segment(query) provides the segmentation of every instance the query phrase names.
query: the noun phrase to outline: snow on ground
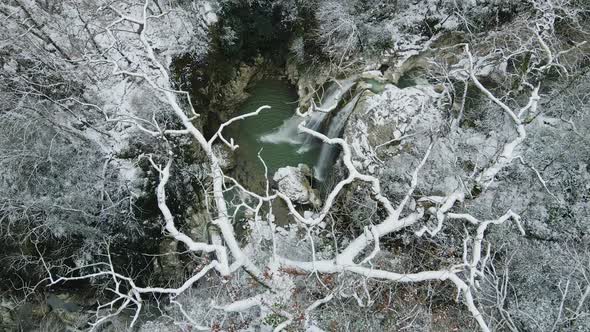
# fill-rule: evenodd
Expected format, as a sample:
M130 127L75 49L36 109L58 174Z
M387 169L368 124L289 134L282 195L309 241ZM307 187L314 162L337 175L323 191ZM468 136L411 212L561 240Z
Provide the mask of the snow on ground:
M370 93L365 93L350 118L345 129L344 138L351 144L354 156L353 160L361 169L374 170L374 166L369 167L377 161L376 156L378 152L386 150L386 143L395 140L403 140L403 137L411 135L421 131L427 131L431 128L438 127L442 122L442 115L436 106L436 102L441 96L433 90L433 86L425 85L417 86L401 89L393 85L387 85L382 93L377 95Z

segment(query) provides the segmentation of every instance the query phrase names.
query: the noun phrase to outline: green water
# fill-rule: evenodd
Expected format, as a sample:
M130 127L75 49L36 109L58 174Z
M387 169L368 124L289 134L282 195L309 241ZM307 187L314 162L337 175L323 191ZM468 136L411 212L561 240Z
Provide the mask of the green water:
M236 160L236 165L230 174L249 190L264 195L266 186L266 180L264 176L264 168L258 156L259 151L268 168L268 178L272 183L272 176L277 169L286 166L296 166L300 163L304 163L313 168L317 161L320 148L318 145L311 146L309 151L302 153L297 152L301 145L284 143L276 144L261 141L260 138L274 132L282 126L285 121L293 118L297 104L298 97L294 87L282 80L264 80L255 83L249 90L250 96L246 102L240 107L239 114L243 114L255 111L260 106L269 105L272 109L262 111L259 115L234 123L228 127L225 133L226 138L232 138L240 146L234 153ZM276 218L276 224L285 225L294 222L285 204L279 200L275 200L272 204L273 213ZM234 213L235 203L240 201L234 192L227 192L226 197L230 206L230 213ZM234 222L238 224L244 222L243 208L236 215ZM293 131L293 141L303 138ZM266 206L262 209L266 211Z
M373 93L378 94L379 94L384 91L386 82L384 83L374 79L366 79L365 82L371 85L370 89Z
M269 178L279 167L290 166L296 166L300 163L304 163L313 168L317 161L318 147L314 146L308 151L304 153L296 152L302 145L296 144L262 142L260 138L278 129L284 122L293 117L297 104L298 96L293 86L282 80L263 80L255 83L249 90L250 96L240 109L238 114L243 114L255 111L259 106L269 105L272 109L262 111L258 116L248 118L232 124L227 130L226 137L231 137L239 146L235 153L237 164L236 168L250 176L258 175L262 177L264 173L262 164L258 158L258 152L262 149L261 156L264 160L269 170ZM293 140L297 140L298 135L293 132Z

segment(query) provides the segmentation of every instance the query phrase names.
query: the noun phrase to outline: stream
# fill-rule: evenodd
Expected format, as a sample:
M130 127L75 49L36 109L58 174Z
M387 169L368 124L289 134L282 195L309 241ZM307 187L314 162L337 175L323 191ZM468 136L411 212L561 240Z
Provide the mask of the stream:
M294 116L298 98L295 88L285 81L281 80L262 80L255 83L249 90L250 96L239 110L239 114L246 114L254 111L260 106L269 105L272 109L262 111L259 115L241 120L230 125L227 130L226 137L231 138L240 146L234 153L240 173L245 172L246 176L258 178L263 181L263 166L258 156L258 152L268 167L269 179L278 168L289 166L297 166L300 162L311 166L315 165L318 159L318 155L321 147L319 143L312 141L306 143L306 150L300 150L305 134L299 134L296 128L298 124L297 120ZM288 132L280 132L280 128L287 128Z
M277 80L263 80L255 83L249 91L250 96L240 109L238 114L244 114L252 112L262 105L269 105L272 109L263 111L258 115L238 122L229 126L227 136L234 139L240 146L235 156L240 168L250 180L265 175L261 172L262 164L258 156L258 152L267 165L269 178L281 167L290 166L296 166L301 163L308 165L313 171L313 176L317 181L322 182L327 179L331 167L337 156L339 150L338 146L323 143L309 134L299 133L298 127L304 119L294 114L297 106L297 95L294 88L285 81ZM338 107L340 103L353 88L358 80L355 76L347 79L330 82L321 94L322 96L317 109L306 122L306 127L323 133L331 138L339 137L350 114L353 110L359 95L351 99L340 110Z
M357 76L346 79L329 82L323 90L318 93L321 97L317 104L316 112L306 119L294 114L299 102L295 88L284 80L272 79L257 81L248 90L250 96L241 106L238 112L239 115L250 113L264 105L269 105L272 109L264 110L257 115L232 123L224 134L227 139L232 139L240 146L234 153L236 165L231 175L238 181L254 192L264 194L266 183L264 168L259 156L263 159L268 169L267 177L272 182L273 174L280 168L287 166L295 167L299 164L306 164L313 172L312 186L321 190L330 179L331 170L339 152L339 147L335 145L325 144L310 135L297 131L302 121L306 120L306 127L322 133L331 138L339 137L360 96L350 94L358 80ZM274 214L286 224L290 218L286 206L282 206L281 202L274 202L273 207ZM229 202L236 201L229 205L238 206L244 197L236 197L240 194L232 190L225 193ZM234 218L241 219L242 215L239 211ZM236 210L230 209L232 214Z
M261 106L266 105L272 106L269 110L264 110L256 116L247 118L231 124L224 134L227 139L233 138L239 148L233 152L236 164L230 175L250 190L263 195L266 187L266 181L263 164L258 155L263 159L268 169L267 178L272 184L272 177L279 168L287 166L296 166L301 163L311 166L316 164L321 146L320 142L308 142L306 151L298 151L302 145L299 143L304 141L304 136L297 132L294 114L298 104L298 96L294 87L284 80L270 79L255 82L248 90L249 98L241 105L238 114L246 114L254 111ZM230 190L225 195L230 207L229 213L234 215L234 222L242 223L244 219L244 210L235 210L244 197L239 197L240 193L235 190ZM285 225L292 222L288 209L282 201L276 200L271 205L278 225Z

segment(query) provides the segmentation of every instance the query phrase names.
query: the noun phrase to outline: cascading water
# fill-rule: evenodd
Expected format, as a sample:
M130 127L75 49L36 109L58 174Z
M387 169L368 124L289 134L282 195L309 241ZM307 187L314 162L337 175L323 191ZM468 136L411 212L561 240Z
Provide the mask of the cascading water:
M259 142L276 145L284 144L293 145L301 145L297 151L298 154L309 154L311 149L317 147L321 143L321 150L318 156L318 162L314 168L316 172L315 177L320 181L324 179L326 172L335 158L338 151L338 147L328 144L322 143L318 140L311 135L298 132L298 126L306 119L294 114L293 116L283 121L282 125L268 134L264 134L259 138ZM326 90L322 97L320 105L315 107L314 111L307 119L305 127L319 132L328 115L336 110L337 106L344 96L356 83L357 77L350 78L332 83ZM357 95L340 110L333 116L326 134L330 138L338 137L342 130L360 95Z
M278 144L284 143L291 144L299 144L302 146L298 149L298 153L305 153L311 148L314 138L310 135L299 133L297 128L304 119L296 115L284 121L280 127L273 131L260 137L260 142ZM321 103L318 108L309 118L306 124L307 128L318 131L330 111L334 110L346 92L348 92L356 82L356 78L351 78L334 82L327 88L322 98Z
M224 132L224 136L228 139L232 138L240 147L232 153L239 164L241 181L245 178L249 181L256 178L258 182L264 182L264 175L259 171L263 168L257 154L262 148L261 157L265 160L270 177L278 168L288 166L297 166L300 162L311 166L317 162L317 154L320 148L319 143L314 146L317 150L313 149L303 155L296 152L300 145L295 144L298 139L297 126L301 120L293 117L297 95L295 90L287 82L279 80L264 80L258 81L249 88L250 97L240 106L240 115L252 112L262 105L268 105L272 108L264 111L256 116L232 123ZM279 135L275 130L280 127L288 128L285 133ZM263 140L264 136L270 136Z
M339 137L350 115L354 109L359 98L360 98L360 94L358 94L350 101L333 117L327 132L326 137L333 138ZM323 181L325 178L326 172L335 158L338 151L338 146L324 143L322 146L318 161L315 167L315 175L318 180Z
M329 112L334 110L346 92L348 92L356 82L356 76L342 81L337 81L330 85L324 94L322 98L320 106L316 110L310 117L305 127L318 132L321 126ZM306 135L301 147L298 151L301 153L308 150L315 138L310 135Z
M302 122L302 118L298 116L293 116L284 121L282 125L276 130L268 134L261 136L259 140L265 143L278 144L282 143L293 144L302 144L304 139L303 134L298 132L298 125Z

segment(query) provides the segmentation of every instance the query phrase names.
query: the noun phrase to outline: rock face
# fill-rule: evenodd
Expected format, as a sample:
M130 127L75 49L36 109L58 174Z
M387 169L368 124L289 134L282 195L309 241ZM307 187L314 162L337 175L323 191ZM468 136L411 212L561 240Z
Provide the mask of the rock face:
M226 146L222 144L214 144L213 147L213 151L219 159L219 164L223 171L227 171L231 170L236 167L236 162L235 157L232 151Z
M289 197L293 202L301 204L310 204L316 207L322 205L317 190L312 188L308 179L311 177L311 170L306 164L300 164L296 167L288 166L287 167L279 168L273 176L273 180L277 183L279 191Z
M440 137L447 129L448 119L441 104L448 102L444 94L439 93L436 86L425 84L402 88L392 85L386 85L383 92L379 94L365 91L348 120L342 137L350 144L353 164L361 173L374 175L381 180L382 188L387 197L403 197L407 191L408 177L422 158L435 137L436 145L429 157L429 161L422 169L418 187L436 195L447 195L455 191L460 185L455 176L457 170L452 168L455 163L456 155L452 148L452 138ZM367 191L356 189L343 195L343 206L354 206L355 202L362 202L371 194ZM340 177L347 173L341 163L337 163L335 168ZM368 218L366 211L361 214L352 216L353 221Z
M9 328L16 330L17 326L17 322L15 320L12 313L16 311L17 305L13 300L3 297L0 300L0 325L8 330Z
M404 138L419 132L428 132L437 128L443 123L443 117L436 103L442 98L430 85L415 86L401 89L393 85L386 85L384 91L377 95L369 91L365 92L350 117L344 131L344 139L351 144L353 155L353 161L359 169L373 174L376 166L380 159L397 154L403 148ZM421 144L414 139L413 144Z

